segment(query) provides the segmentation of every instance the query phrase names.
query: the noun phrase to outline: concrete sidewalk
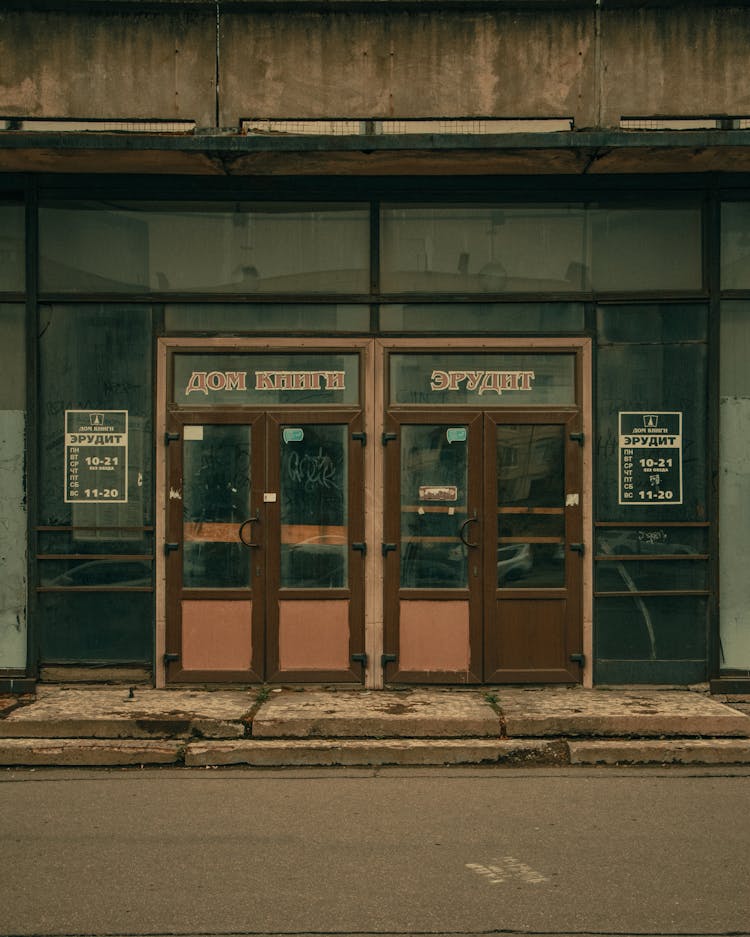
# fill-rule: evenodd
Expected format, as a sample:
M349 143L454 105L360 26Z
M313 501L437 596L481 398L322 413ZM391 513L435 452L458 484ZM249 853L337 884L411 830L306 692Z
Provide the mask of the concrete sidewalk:
M657 764L750 765L750 697L711 697L701 690L636 688L586 690L579 687L420 688L377 691L338 688L168 689L39 685L35 696L0 698L0 765L184 765L188 766L415 765L470 764L540 765Z

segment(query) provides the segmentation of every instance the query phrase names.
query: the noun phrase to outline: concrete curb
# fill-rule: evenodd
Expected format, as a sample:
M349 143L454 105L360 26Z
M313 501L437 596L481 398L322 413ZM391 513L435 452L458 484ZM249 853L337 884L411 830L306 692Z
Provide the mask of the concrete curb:
M734 739L647 740L485 739L342 739L264 740L246 739L184 742L176 740L34 739L0 739L0 767L124 767L141 765L187 767L245 766L250 767L312 767L449 766L454 765L512 767L687 765L691 766L750 765L750 740Z
M236 743L218 742L193 742L186 747L185 764L189 766L244 764L258 766L350 766L490 764L539 765L565 764L568 760L567 748L563 742L544 740L528 740L452 739L430 740L419 739L351 740L308 740L291 742L280 740L244 740Z
M593 740L579 741L568 741L571 765L611 765L624 764L635 765L658 764L711 765L750 764L750 740L738 739L712 739L604 741Z
M0 766L79 766L175 765L183 761L184 744L176 741L164 740L157 741L81 739L0 739Z
M0 720L0 739L26 738L71 739L153 739L175 738L184 739L197 737L217 739L243 738L247 727L242 723L196 718L165 717L123 718L42 718L34 720Z

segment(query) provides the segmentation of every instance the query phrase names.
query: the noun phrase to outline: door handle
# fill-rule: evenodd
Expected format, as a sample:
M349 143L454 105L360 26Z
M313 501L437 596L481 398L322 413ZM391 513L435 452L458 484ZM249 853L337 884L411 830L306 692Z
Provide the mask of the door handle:
M464 544L468 547L474 548L478 547L478 544L467 540L464 535L467 527L470 523L478 522L478 518L476 512L475 512L473 517L467 518L462 524L459 529L459 537Z
M240 525L238 532L239 539L247 548L257 548L259 544L246 540L243 534L245 527L254 523L259 522L260 518L259 510L258 512L257 510L255 516L247 519Z

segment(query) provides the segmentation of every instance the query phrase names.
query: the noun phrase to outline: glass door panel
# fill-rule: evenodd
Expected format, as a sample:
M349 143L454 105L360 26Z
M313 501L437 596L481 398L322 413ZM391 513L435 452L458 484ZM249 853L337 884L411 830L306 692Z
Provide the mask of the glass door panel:
M496 427L497 531L497 584L499 588L540 588L561 587L565 586L565 484L564 425L538 424L505 424Z
M396 682L468 684L481 681L482 530L482 416L476 412L446 410L439 412L389 412L386 423L385 490L386 515L383 547L385 588L385 678Z
M340 589L348 587L349 533L349 481L347 425L301 424L282 428L280 439L280 551L281 559L280 588L285 589Z
M183 549L182 554L183 588L241 588L251 586L251 557L252 529L256 520L251 511L251 459L252 455L251 426L239 424L209 425L184 426L183 491Z
M471 525L467 515L468 433L467 425L431 424L427 425L403 425L402 431L400 478L401 504L400 587L410 589L465 589L468 585L468 546L464 536Z
M581 451L578 412L561 410L533 413L487 414L485 419L486 535L484 610L484 679L488 682L576 682L580 679L581 605Z

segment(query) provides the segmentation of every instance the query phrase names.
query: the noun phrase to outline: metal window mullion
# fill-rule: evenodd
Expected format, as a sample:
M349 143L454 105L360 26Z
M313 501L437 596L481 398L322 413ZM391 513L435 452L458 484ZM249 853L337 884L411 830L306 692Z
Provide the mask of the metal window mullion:
M39 390L39 351L37 338L39 274L38 190L34 180L29 176L25 192L25 279L26 301L25 314L26 372L26 474L27 524L27 595L26 602L27 652L26 673L35 679L38 675L40 638L39 633L37 589L39 585L37 565L34 558L37 552L37 517L39 501L39 423L38 412Z
M707 440L708 448L707 517L713 522L709 535L708 547L711 557L708 567L708 584L711 594L708 604L707 626L708 679L719 675L721 665L720 656L721 639L720 628L719 484L720 476L720 389L721 289L721 206L718 180L714 177L710 186L706 204L704 228L705 264L706 282L709 292L707 402Z

